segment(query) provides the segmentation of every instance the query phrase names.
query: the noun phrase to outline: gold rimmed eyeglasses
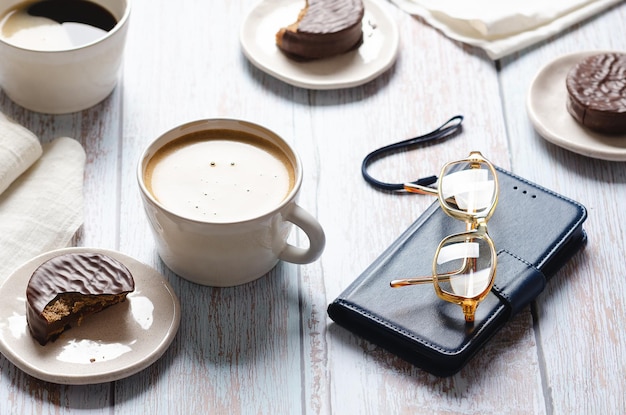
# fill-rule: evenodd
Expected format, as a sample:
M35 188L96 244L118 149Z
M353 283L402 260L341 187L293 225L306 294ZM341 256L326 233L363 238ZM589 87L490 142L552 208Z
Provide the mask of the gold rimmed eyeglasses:
M477 306L489 293L495 281L497 258L494 244L487 231L487 223L494 211L498 201L498 181L495 168L480 152L474 151L465 159L448 163L442 169L437 182L437 188L423 186L412 183L405 183L404 189L410 192L437 196L442 210L450 216L466 223L466 231L445 237L439 244L433 259L431 276L427 276L394 280L390 282L391 287L401 287L429 283L433 283L437 295L442 299L461 306L467 322L473 322Z

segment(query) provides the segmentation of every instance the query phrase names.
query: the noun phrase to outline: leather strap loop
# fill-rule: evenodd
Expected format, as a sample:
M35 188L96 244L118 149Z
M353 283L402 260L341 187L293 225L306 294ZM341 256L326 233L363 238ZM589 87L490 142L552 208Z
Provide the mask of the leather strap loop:
M364 159L361 166L361 173L366 182L378 189L388 191L399 191L404 189L404 183L388 183L377 180L368 173L367 169L371 162L389 155L394 152L432 141L445 139L461 131L462 129L462 122L464 118L462 115L456 115L450 119L433 131L423 135L385 146L371 152ZM423 186L431 185L437 181L437 176L429 176L410 182L411 183Z

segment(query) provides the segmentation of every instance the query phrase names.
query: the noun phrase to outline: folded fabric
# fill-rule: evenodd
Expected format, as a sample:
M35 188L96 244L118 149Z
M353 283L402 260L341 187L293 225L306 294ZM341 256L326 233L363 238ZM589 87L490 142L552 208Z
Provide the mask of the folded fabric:
M621 0L527 0L523 2L508 0L476 0L471 2L464 0L391 0L399 7L407 12L424 18L430 25L440 30L448 37L484 49L490 58L497 59L555 35L570 26L598 13L612 5L617 4Z
M12 122L0 112L0 195L18 177L28 169L42 154L42 149L39 140L31 131L16 123Z
M37 138L24 128L8 120L0 114L0 178L9 183L0 196L0 283L6 279L14 269L23 263L42 253L67 246L83 221L83 181L85 158L85 153L81 145L76 140L65 137L58 138L41 147ZM31 142L34 136L37 145ZM9 164L4 165L6 159Z

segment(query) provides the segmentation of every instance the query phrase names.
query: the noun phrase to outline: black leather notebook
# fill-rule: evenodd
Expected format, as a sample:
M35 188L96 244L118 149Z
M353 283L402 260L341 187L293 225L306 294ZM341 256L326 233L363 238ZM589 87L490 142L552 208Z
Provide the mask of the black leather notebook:
M483 302L478 306L474 324L465 322L460 306L439 299L431 283L392 289L389 284L392 279L429 275L434 253L439 242L448 235L465 230L463 223L446 215L436 201L328 307L328 315L338 324L431 373L441 376L448 376L458 372L475 353L514 315L539 295L552 275L586 243L586 235L582 226L587 216L586 209L580 204L499 168L500 200L488 225L489 233L497 247L498 259L494 288Z

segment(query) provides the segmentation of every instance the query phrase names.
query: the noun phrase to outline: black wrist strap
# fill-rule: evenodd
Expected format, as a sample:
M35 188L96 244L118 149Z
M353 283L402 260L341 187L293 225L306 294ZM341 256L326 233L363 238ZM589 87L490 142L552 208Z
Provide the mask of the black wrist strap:
M443 124L435 130L426 134L399 142L382 147L368 154L364 159L361 166L361 173L366 182L379 189L389 191L404 190L404 183L395 184L382 182L372 177L367 171L369 164L375 160L385 157L392 153L405 148L408 149L416 145L432 141L445 139L462 130L462 122L464 117L461 115L456 115ZM437 176L429 176L410 182L411 183L423 186L431 185L437 181Z

